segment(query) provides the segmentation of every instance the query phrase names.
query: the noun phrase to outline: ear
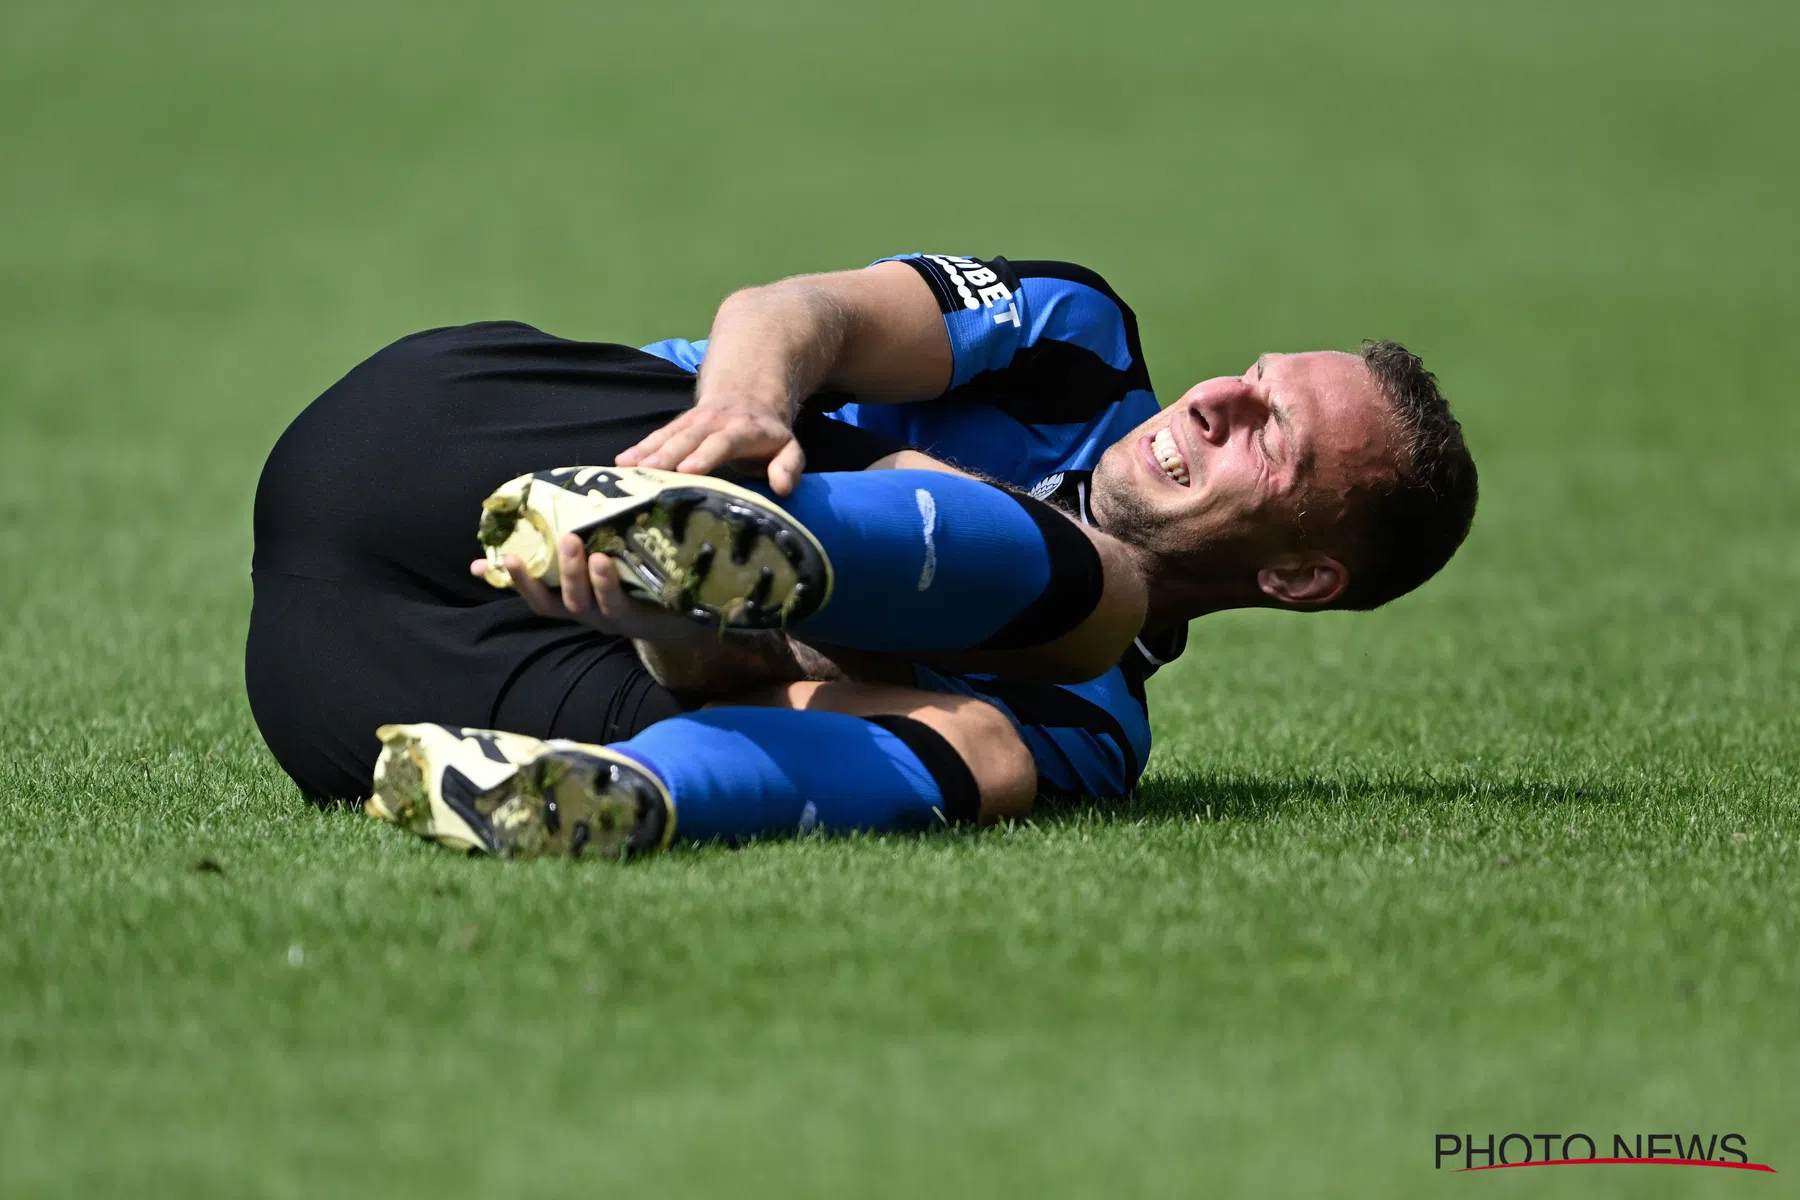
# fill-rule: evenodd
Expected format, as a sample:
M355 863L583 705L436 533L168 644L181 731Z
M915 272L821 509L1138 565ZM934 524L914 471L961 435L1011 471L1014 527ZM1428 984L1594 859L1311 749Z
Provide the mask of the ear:
M1305 608L1317 608L1331 603L1341 595L1348 583L1348 570L1335 558L1319 555L1262 568L1257 572L1257 586L1263 594L1282 606Z

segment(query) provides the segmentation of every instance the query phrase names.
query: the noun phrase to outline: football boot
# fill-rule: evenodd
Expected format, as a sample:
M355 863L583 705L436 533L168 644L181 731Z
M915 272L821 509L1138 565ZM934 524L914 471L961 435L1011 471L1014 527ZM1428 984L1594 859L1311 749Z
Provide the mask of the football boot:
M581 535L589 550L614 559L625 592L717 628L776 629L805 619L825 604L832 587L832 567L818 539L776 503L747 489L713 477L642 468L561 467L518 476L484 500L478 535L490 565L484 578L497 588L511 585L501 559L515 555L529 574L551 587L559 586L557 543L563 533Z
M510 858L593 855L612 859L659 850L668 844L675 827L674 807L665 786L648 769L629 757L600 746L562 740L544 741L512 733L432 724L383 725L377 732L382 746L365 812L448 846Z

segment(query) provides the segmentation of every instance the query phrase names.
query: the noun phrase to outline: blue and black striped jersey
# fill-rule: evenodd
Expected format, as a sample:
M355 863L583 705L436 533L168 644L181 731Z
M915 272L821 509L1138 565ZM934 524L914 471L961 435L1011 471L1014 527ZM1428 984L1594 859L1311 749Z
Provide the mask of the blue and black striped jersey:
M1105 449L1158 411L1132 311L1097 273L1067 262L987 260L955 255L909 254L881 261L905 261L931 285L953 346L953 373L949 388L935 399L907 404L863 404L846 397L820 397L832 418L914 445L937 458L1027 490L1089 524L1087 479ZM920 687L983 697L1008 712L1034 756L1044 791L1112 797L1132 789L1151 750L1144 680L1185 646L1184 626L1138 640L1112 671L1079 685L1021 684L982 675L951 675L916 667ZM671 339L643 349L694 372L704 360L707 343Z
M1043 261L1011 263L1002 258L985 261L945 255L911 255L900 257L934 288L952 345L954 366L950 388L940 398L924 405L844 405L839 418L894 437L955 464L1027 489L1059 471L1092 469L1105 449L1158 410L1139 342L1135 316L1098 274L1074 264Z

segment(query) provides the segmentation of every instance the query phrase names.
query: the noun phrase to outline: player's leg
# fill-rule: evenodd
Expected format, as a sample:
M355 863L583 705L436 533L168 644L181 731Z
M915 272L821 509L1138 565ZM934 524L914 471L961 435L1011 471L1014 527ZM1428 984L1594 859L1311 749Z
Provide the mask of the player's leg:
M896 470L808 475L780 505L821 541L834 567L832 594L817 612L796 628L804 637L865 650L940 655L974 652L1044 652L1017 655L1021 664L1039 659L1053 675L1056 665L1073 665L1078 680L1110 669L1142 626L1146 594L1141 575L1120 542L1083 527L1042 501L960 475L934 471Z
M424 726L388 727L369 812L449 844L514 856L594 853L609 857L659 848L671 839L733 841L813 829L839 832L926 829L939 824L995 820L1028 812L1037 779L1030 755L1006 718L984 702L906 688L836 683L788 685L753 698L766 703L708 709L658 722L631 739L608 746L542 743L487 731Z
M515 480L490 500L482 531L492 562L517 557L533 576L555 569L554 534L579 530L593 549L614 556L635 591L704 620L737 627L788 626L808 639L865 650L937 656L976 653L1006 655L1008 671L1052 679L1085 680L1110 668L1142 626L1146 591L1127 548L1038 501L961 475L915 470L810 474L778 505L765 492L703 477L625 469L559 468ZM508 583L506 572L494 569L489 582Z
M377 752L376 726L394 720L504 726L539 736L564 732L576 716L589 741L623 736L682 707L644 679L628 642L533 615L519 598L496 592L466 574L481 498L511 475L564 453L608 457L691 402L692 376L626 347L563 341L522 325L494 323L413 335L373 355L298 415L272 451L259 482L255 511L254 603L246 652L246 683L253 714L278 762L314 798L366 796Z
M626 736L685 707L644 673L627 640L533 614L520 599L486 587L466 572L483 497L518 473L570 457L605 462L692 404L693 375L627 346L564 340L519 323L493 322L415 334L377 352L300 413L269 455L255 499L254 609L246 651L246 685L255 718L278 762L314 798L366 796L384 721L432 721L602 742ZM898 448L891 440L814 415L795 424L810 461L842 470L861 468Z
M831 832L928 829L944 823L988 822L1027 814L1037 791L1035 765L1015 729L998 710L982 701L905 687L842 682L783 685L745 698L760 704L713 707L659 723L613 748L644 762L670 788L677 816L677 836L689 840L739 839L816 827Z

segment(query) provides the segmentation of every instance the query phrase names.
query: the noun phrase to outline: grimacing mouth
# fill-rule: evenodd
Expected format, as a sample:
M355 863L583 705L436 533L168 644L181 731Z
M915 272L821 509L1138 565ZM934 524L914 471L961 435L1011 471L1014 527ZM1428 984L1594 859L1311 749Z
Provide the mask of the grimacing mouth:
M1169 426L1165 426L1154 434L1151 440L1151 452L1162 471L1172 482L1184 487L1190 486L1191 478L1188 466Z

